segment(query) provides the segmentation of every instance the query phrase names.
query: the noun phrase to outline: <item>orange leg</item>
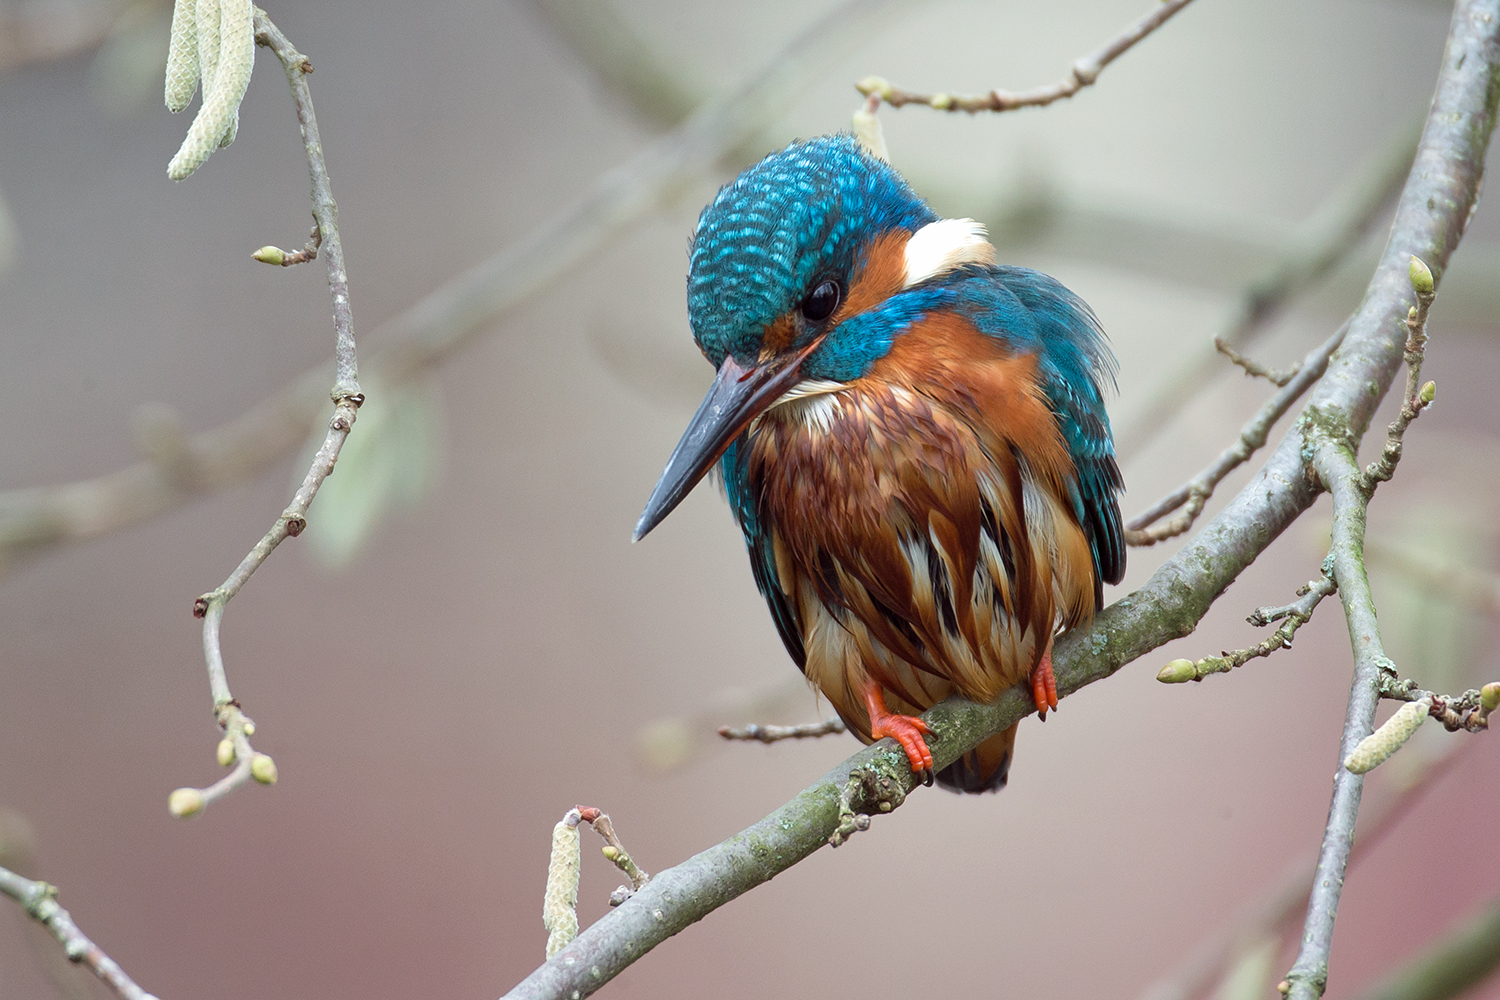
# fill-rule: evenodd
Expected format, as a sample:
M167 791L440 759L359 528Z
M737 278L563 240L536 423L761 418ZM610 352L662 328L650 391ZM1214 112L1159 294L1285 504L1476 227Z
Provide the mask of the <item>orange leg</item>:
M913 771L922 775L924 785L933 784L933 757L923 737L931 731L920 718L890 713L886 706L883 691L877 683L867 680L863 692L870 720L871 735L873 740L890 737L896 740L906 752Z
M1033 697L1039 711L1039 719L1044 722L1049 709L1057 710L1058 702L1055 678L1052 667L1050 641L1041 659L1030 675Z

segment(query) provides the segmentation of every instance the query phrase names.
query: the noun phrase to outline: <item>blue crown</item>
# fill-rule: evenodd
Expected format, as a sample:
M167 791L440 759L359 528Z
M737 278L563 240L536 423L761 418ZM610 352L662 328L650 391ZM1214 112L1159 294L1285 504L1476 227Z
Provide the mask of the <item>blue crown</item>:
M892 167L868 154L851 134L841 133L797 142L759 162L723 188L701 213L691 244L687 294L689 320L699 349L718 367L729 352L742 359L754 358L767 325L802 301L814 280L830 273L849 275L870 238L894 229L914 231L938 218Z

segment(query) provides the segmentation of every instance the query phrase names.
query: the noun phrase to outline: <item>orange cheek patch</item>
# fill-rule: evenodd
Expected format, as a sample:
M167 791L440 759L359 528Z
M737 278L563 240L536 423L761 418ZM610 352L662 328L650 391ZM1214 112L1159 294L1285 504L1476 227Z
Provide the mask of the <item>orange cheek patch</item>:
M830 329L852 316L875 309L904 287L905 271L905 246L911 235L903 230L897 230L877 236L866 248L864 265L852 279L844 300L830 321Z

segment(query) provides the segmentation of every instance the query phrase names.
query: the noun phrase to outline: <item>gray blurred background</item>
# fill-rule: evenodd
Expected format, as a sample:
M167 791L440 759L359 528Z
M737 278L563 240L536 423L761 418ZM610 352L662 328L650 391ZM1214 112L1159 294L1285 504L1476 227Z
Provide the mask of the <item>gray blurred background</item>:
M691 344L682 303L685 240L700 205L746 161L729 157L417 379L366 385L371 399L307 534L280 549L227 609L223 636L230 681L280 768L279 785L243 788L189 823L167 815L167 792L218 776L194 596L219 584L285 505L307 461L292 447L266 471L146 522L9 566L0 585L0 847L23 873L56 883L77 921L149 990L164 998L495 998L542 961L541 899L551 827L575 802L603 807L640 865L653 873L745 827L857 748L849 736L795 744L718 746L717 725L820 717L776 637L722 499L704 487L644 543L630 545L630 526L712 372ZM824 851L660 947L605 989L605 996L948 995L1134 998L1313 851L1323 828L1351 665L1341 612L1329 601L1288 652L1184 688L1155 682L1160 664L1257 642L1248 611L1289 601L1326 552L1326 505L1300 520L1220 601L1196 634L1071 697L1046 725L1025 721L1009 788L993 798L923 792L840 851ZM1158 436L1131 431L1174 374L1202 358L1251 283L1318 236L1354 173L1387 153L1427 108L1450 8L1427 0L1199 0L1068 103L998 116L941 115L921 107L881 112L892 159L946 213L988 220L1004 259L1049 270L1094 305L1123 362L1114 418L1125 448L1130 517L1214 458L1270 391L1221 360ZM141 460L137 429L174 411L189 433L224 424L332 356L324 265L273 270L249 259L261 244L301 247L309 222L306 170L281 69L261 52L235 144L179 185L164 170L189 124L160 106L167 7L0 1L0 247L0 491L86 480ZM599 72L580 8L558 4L323 2L266 8L317 69L311 78L345 241L358 332L368 334L461 271L520 240L664 133L664 119ZM1482 207L1434 307L1427 366L1439 403L1408 435L1406 461L1371 509L1371 538L1395 552L1372 566L1389 644L1405 672L1451 692L1500 675L1493 618L1403 572L1403 565L1493 567L1500 489L1500 217ZM1331 997L1351 997L1499 892L1500 738L1428 731L1372 779L1366 802L1388 801L1425 774L1431 786L1349 876L1332 961ZM888 12L804 63L813 79L746 152L848 125L856 79L875 72L912 89L968 92L1042 85L1145 11L1145 0L930 2ZM830 8L827 0L734 5L618 0L609 8L649 49L612 27L604 40L660 59L699 98L729 90ZM1249 353L1276 367L1301 357L1357 303L1387 221L1340 268L1260 332ZM0 1000L97 990L5 902L0 908ZM1257 936L1221 997L1268 996L1289 958ZM586 831L580 919L597 920L619 878ZM1134 550L1122 595L1175 549Z

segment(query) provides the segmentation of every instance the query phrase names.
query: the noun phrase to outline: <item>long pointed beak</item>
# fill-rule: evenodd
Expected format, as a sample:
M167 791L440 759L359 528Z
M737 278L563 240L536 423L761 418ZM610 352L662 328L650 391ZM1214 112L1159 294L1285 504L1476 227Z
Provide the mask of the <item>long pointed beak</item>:
M792 356L774 358L749 368L742 367L732 355L727 357L671 456L634 530L633 540L638 541L664 520L687 495L744 429L801 378L801 363L819 344L815 341Z

